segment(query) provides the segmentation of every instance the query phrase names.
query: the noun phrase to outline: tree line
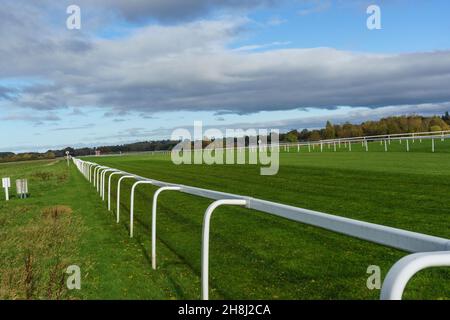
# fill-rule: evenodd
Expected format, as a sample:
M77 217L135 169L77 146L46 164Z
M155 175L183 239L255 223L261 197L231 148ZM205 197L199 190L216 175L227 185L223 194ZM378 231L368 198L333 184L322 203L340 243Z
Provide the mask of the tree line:
M324 128L311 130L305 129L300 131L296 129L291 130L285 133L280 133L279 140L283 142L317 141L325 139L345 138L363 136L392 134L450 130L450 116L448 111L442 116L425 117L417 115L388 117L375 121L367 121L360 124L354 124L347 122L343 124L333 124L328 120ZM59 150L50 150L44 153L21 153L17 154L10 152L0 152L0 162L7 162L37 160L61 158L65 156L67 151L73 156L82 156L95 155L97 150L102 154L154 151L167 151L172 149L180 141L162 140L159 141L148 141L112 146L102 146L95 148L73 148L69 147ZM211 141L204 139L203 146L208 145ZM249 136L245 139L247 146L249 141Z
M328 120L324 128L312 130L305 129L300 131L293 129L286 133L280 135L280 141L287 142L312 141L316 141L328 139L345 138L364 136L381 135L404 133L412 133L450 130L450 116L448 111L442 116L427 117L415 115L407 116L396 116L384 118L377 121L367 121L360 124L352 124L348 122L335 125Z

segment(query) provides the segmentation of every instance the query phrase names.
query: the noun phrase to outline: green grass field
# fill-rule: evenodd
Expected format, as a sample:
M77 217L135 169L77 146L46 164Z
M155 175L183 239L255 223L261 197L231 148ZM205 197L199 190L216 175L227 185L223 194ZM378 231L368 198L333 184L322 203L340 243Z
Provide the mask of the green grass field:
M200 295L200 254L202 219L210 200L173 192L163 193L160 197L158 213L158 271L151 270L150 251L150 221L152 196L156 188L145 185L138 188L135 217L135 238L129 239L129 193L132 181L125 180L121 205L121 224L115 224L115 215L107 209L92 187L72 165L70 169L61 161L0 165L0 176L25 177L30 179L31 198L24 200L14 199L8 203L0 200L0 252L1 298L142 299L198 299ZM370 152L366 153L361 145L354 145L351 153L343 146L336 153L326 147L322 154L316 148L310 154L303 148L299 154L294 146L289 152L281 152L281 166L277 176L261 176L256 165L173 165L168 155L142 155L89 158L94 162L155 179L255 197L343 216L443 237L450 238L450 168L449 143L436 140L436 153L431 153L431 141L415 142L410 153L404 152L404 143L392 142L388 154L378 142L370 145ZM223 206L213 215L211 236L210 269L211 299L378 299L380 291L366 288L368 265L380 265L383 278L391 266L407 253L247 209ZM428 269L413 278L405 292L405 299L450 299L450 269ZM71 264L78 264L83 272L81 291L49 290L56 278L51 271ZM41 239L46 245L33 240L40 232L27 230L38 227L47 228L45 209L56 205L71 208L62 216L57 238ZM33 257L34 287L29 282L30 251ZM44 180L45 172L51 177Z

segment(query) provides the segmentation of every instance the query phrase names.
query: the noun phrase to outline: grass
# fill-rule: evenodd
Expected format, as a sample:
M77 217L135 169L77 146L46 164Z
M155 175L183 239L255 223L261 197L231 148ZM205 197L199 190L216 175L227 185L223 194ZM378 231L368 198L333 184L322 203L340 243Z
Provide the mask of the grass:
M281 154L280 174L274 176L259 176L259 166L239 165L210 166L202 165L173 165L167 155L146 155L94 158L93 161L150 178L256 197L348 217L443 237L450 238L450 208L447 200L450 193L448 142L436 141L436 153L431 154L425 139L421 145L418 140L412 152L393 152L398 145L392 142L390 152L384 153L384 146L370 144L368 154L354 145L351 153L342 146L336 153L326 147L321 154L317 148L309 154L304 148L299 154L295 148ZM25 200L13 199L10 203L0 202L0 215L8 214L8 226L1 226L1 240L12 237L14 228L26 228L30 222L41 218L44 208L63 205L71 208L73 234L60 255L65 263L80 265L82 272L82 291L64 291L59 298L82 299L195 299L200 298L200 253L202 218L210 200L173 192L163 193L160 197L158 212L158 271L151 270L150 253L150 216L152 195L156 188L146 185L138 187L135 216L135 238L129 239L128 224L130 180L124 182L120 224L115 223L114 215L108 212L94 190L73 167L68 172L63 162L48 166L45 162L0 166L0 175L31 177L32 198ZM211 299L377 299L380 291L366 289L367 266L380 265L383 278L391 266L407 253L247 209L224 207L217 210L212 221L210 264ZM450 299L450 270L443 268L426 270L414 277L405 291L405 299ZM0 271L9 270L14 250L0 241L1 254ZM51 262L56 252L48 247L37 259ZM47 274L51 269L41 267L37 260L34 273ZM27 240L23 237L14 240L19 247ZM35 287L48 287L47 281L41 280ZM14 263L26 267L23 258ZM17 216L14 212L26 209L26 213ZM52 174L49 180L44 180L45 172ZM56 178L65 172L67 179Z

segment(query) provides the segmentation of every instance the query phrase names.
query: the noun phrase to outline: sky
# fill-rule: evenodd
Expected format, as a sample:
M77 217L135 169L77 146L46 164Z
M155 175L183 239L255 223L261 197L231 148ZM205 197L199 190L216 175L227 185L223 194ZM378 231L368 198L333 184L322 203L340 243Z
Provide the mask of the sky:
M338 123L374 120L385 116L410 114L439 115L450 109L450 2L445 0L392 0L388 1L344 0L130 0L59 0L2 0L0 8L0 152L44 151L54 148L94 146L170 138L172 130L192 127L194 121L202 121L207 128L277 129L284 130L324 127L326 120ZM71 30L66 27L67 6L75 4L81 9L81 28ZM381 30L368 30L366 22L370 15L366 11L369 5L379 5L381 16Z

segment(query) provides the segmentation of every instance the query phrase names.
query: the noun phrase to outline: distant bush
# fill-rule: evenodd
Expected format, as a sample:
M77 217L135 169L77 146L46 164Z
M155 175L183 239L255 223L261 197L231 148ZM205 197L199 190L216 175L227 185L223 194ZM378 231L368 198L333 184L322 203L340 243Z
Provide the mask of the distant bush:
M52 173L48 172L37 172L33 174L33 176L43 181L47 181L51 179L50 178L54 175Z
M19 154L9 153L4 153L0 154L0 163L10 162L25 161L36 160L55 159L56 157L54 153L52 152L49 152L45 153L23 153Z

